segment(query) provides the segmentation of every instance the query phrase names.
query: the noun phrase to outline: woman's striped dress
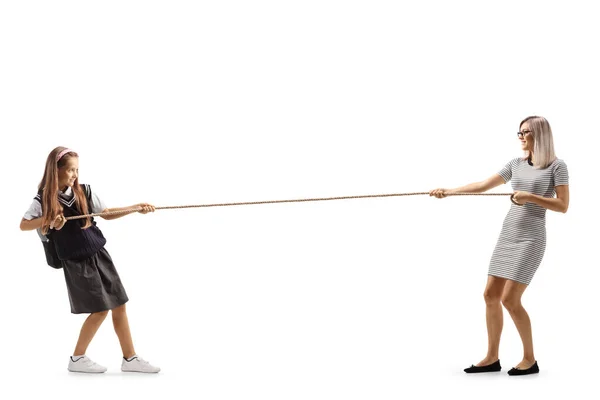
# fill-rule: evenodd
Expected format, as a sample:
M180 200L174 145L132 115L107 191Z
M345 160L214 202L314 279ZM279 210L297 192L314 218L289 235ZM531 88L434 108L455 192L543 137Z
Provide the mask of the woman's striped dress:
M511 208L505 218L501 232L490 262L488 274L522 283L529 284L542 260L546 248L545 208L533 203L528 203L522 206L511 204ZM524 191L545 197L555 197L555 186L568 185L568 172L567 167L563 160L557 159L544 169L534 169L527 159L515 158L497 173L507 182L512 180L512 186L515 191Z

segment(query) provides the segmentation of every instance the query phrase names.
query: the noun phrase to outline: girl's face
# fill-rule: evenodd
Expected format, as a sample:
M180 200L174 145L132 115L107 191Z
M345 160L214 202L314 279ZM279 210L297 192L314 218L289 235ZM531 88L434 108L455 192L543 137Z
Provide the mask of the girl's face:
M520 131L523 134L518 136L521 143L522 150L527 150L531 152L534 148L534 141L530 127L528 122L526 122L521 126Z
M78 176L78 157L71 157L66 160L66 164L58 170L58 181L59 189L66 189L66 187L72 187L74 183Z

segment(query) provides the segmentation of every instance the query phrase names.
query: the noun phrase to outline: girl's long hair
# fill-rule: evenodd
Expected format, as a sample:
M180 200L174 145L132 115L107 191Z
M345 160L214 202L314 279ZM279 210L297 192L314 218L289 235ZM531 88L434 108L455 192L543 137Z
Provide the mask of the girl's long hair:
M37 189L42 191L42 207L43 211L42 220L42 234L47 235L51 223L58 215L63 213L63 208L58 199L58 177L59 169L65 166L68 160L73 157L78 157L77 152L71 151L63 155L60 160L56 160L58 154L68 148L60 146L52 150L48 156L43 177ZM79 183L78 176L72 188L76 201L76 206L81 214L88 214L88 208L85 194ZM91 226L91 219L87 217L82 229L86 229Z

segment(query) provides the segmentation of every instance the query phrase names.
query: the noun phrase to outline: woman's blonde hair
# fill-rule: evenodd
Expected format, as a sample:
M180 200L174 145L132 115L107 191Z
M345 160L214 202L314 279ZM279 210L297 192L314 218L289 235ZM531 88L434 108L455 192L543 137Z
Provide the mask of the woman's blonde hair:
M535 169L543 169L547 167L556 159L552 131L549 123L545 118L538 116L529 116L522 121L519 126L520 130L525 122L529 123L529 128L534 141L534 147L533 152L536 157L533 161ZM530 151L526 149L524 159L530 158Z

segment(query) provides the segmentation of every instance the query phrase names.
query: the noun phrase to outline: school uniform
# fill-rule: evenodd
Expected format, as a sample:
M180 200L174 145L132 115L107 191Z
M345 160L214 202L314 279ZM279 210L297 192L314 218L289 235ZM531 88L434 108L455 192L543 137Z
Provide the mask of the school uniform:
M64 273L72 314L91 313L109 310L124 304L128 301L128 297L112 260L109 254L104 247L107 241L91 216L92 226L86 229L80 229L85 223L85 219L68 220L61 230L50 229L47 235L42 234L41 229L36 229L41 240L53 242ZM66 217L80 215L72 188L68 187L65 192L59 191L58 200L63 208L63 213ZM87 199L89 213L101 213L106 207L100 198L91 190L90 186L81 184ZM30 220L42 217L42 191L40 190L24 216L25 220Z

